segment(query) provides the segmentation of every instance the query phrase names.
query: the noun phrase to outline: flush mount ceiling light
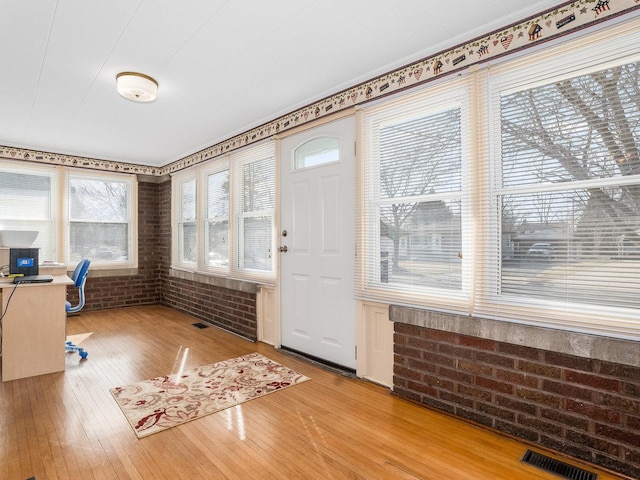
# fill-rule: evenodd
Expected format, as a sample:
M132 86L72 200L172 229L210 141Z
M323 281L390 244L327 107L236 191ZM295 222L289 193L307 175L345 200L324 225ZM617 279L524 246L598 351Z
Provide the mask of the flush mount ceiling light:
M132 72L120 72L116 77L118 93L125 98L132 101L145 103L154 101L157 96L158 84L155 79L142 73Z

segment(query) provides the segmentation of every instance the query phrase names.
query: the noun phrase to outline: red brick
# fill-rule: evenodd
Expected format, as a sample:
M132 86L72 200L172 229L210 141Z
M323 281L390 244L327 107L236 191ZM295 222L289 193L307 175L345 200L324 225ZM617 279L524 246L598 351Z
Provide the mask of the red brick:
M620 381L600 376L572 371L565 371L565 380L569 382L584 385L602 390L606 390L614 392L618 392L621 386Z
M446 380L438 376L425 374L424 373L422 381L426 384L434 387L439 389L443 389L451 391L455 390L455 383L449 380Z
M475 386L469 385L460 384L456 386L456 387L459 394L469 398L480 400L485 402L489 402L492 400L493 394L490 392L476 388Z
M564 427L555 423L548 422L541 419L537 417L526 415L519 414L517 417L517 423L523 426L534 429L534 430L559 437L562 437L564 433Z
M438 374L442 377L447 378L459 383L471 384L473 379L472 375L466 372L458 370L439 367L438 370Z
M567 411L579 414L594 420L617 424L621 423L621 416L618 410L600 408L592 404L583 402L576 401L572 399L566 399L566 408Z
M472 374L486 376L492 376L493 368L490 366L473 362L469 362L464 360L457 360L457 367L461 370L468 372Z
M418 326L411 325L398 322L394 322L394 332L407 336L414 336L419 337L424 329Z
M423 335L424 337L436 342L445 343L455 344L458 342L459 334L444 331L429 329L423 329Z
M636 415L640 414L640 399L634 398L630 398L616 395L606 394L598 394L598 404L603 407L613 408L622 412Z
M571 369L592 372L594 369L595 360L591 359L547 351L545 354L545 360L548 364Z
M429 385L422 383L411 381L407 381L407 388L414 392L421 394L426 395L433 397L437 396L437 390L433 387Z
M618 443L609 441L599 438L597 438L585 432L576 432L568 429L566 436L567 440L575 444L583 445L589 448L603 452L615 456L619 455L620 451L620 447Z
M459 345L481 350L492 351L496 351L496 342L492 340L469 336L459 336Z
M413 368L409 368L395 364L394 367L394 376L409 379L416 381L421 381L422 377L422 374Z
M539 390L534 390L522 388L517 388L515 393L517 397L530 402L540 404L548 407L557 408L557 409L561 408L563 402L561 397L538 391Z
M535 429L527 428L503 421L496 421L496 426L500 431L508 433L520 438L533 442L536 442L539 438L539 434Z
M542 384L542 390L558 394L564 397L584 399L585 400L591 400L592 396L592 390L571 385L565 383L552 381L548 380L544 380Z
M504 354L514 356L520 358L524 358L532 360L538 360L541 356L541 351L537 349L506 343L497 343L497 351Z
M486 364L491 365L499 366L504 368L513 369L515 365L516 361L515 359L498 354L495 354L483 351L479 351L476 355L477 362Z
M516 416L514 412L502 408L498 405L490 404L486 403L478 402L476 408L479 411L493 417L512 422L515 421Z
M626 426L631 429L634 430L640 430L640 417L632 416L627 416L626 419Z
M497 369L496 372L496 378L502 381L514 384L525 386L532 388L536 388L538 385L538 377L533 377L525 374L509 371Z
M626 379L637 384L640 384L640 367L636 367L627 365L624 365L607 362L601 362L600 371L601 374L619 378Z
M525 413L532 415L536 415L537 408L534 404L513 399L513 398L501 395L496 395L495 400L496 405L498 405L504 408Z
M512 394L514 389L513 385L507 383L501 382L495 380L482 377L476 377L475 382L477 386L502 393L508 394Z
M434 364L413 358L407 358L407 364L409 368L414 369L418 371L428 372L434 374L437 372L437 368Z
M528 361L519 360L516 367L517 369L527 373L545 377L559 379L561 375L562 370L560 368L544 364L536 363Z
M476 356L476 350L462 348L455 345L447 344L441 344L438 349L440 354L447 355L457 358L470 360L474 360Z
M438 365L453 368L456 362L454 358L448 356L442 355L429 351L423 351L423 360L433 365Z
M437 347L436 343L430 340L418 337L408 336L405 339L405 344L414 348L418 348L424 350L429 350L436 351Z
M640 434L636 432L631 432L631 431L613 427L598 423L595 428L595 433L598 435L609 438L615 441L625 443L637 448L640 447Z
M443 401L460 406L469 407L473 407L474 403L473 399L462 396L451 392L445 391L439 391L439 398Z

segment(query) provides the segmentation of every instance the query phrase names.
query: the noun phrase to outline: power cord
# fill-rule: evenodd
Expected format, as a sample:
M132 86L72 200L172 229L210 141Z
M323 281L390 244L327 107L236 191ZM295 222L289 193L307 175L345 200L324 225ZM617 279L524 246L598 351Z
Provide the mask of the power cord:
M4 311L0 317L0 339L2 338L2 321L6 314L8 310L12 297L20 283L23 283L21 282L16 282L7 300L6 307L5 305ZM1 354L2 348L2 343L0 340L0 352Z

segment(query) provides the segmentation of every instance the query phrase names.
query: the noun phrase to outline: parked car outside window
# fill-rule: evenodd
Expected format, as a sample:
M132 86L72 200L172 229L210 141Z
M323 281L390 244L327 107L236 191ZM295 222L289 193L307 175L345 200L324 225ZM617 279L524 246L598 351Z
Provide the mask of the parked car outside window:
M555 252L552 245L549 243L535 243L528 249L527 253L528 257L535 258L539 258L547 260L551 260L555 259Z

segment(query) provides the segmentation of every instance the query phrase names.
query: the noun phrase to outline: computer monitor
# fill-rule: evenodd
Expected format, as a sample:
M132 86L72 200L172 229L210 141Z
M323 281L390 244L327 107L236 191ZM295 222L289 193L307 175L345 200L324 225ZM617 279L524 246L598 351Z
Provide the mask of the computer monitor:
M39 248L10 248L10 259L9 274L38 275L39 271Z

